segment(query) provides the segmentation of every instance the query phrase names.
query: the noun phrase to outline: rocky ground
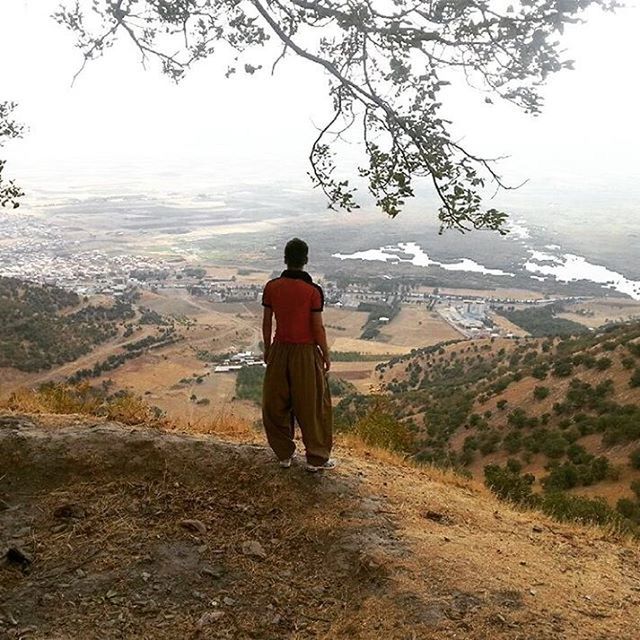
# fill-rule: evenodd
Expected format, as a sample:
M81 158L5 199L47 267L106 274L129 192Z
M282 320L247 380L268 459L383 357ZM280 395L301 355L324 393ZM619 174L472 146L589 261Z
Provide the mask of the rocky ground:
M216 437L128 427L83 417L0 414L0 577L0 638L49 639L183 638L276 639L336 638L409 640L426 638L631 640L640 637L640 553L636 542L620 540L602 530L558 525L539 514L513 511L473 485L433 472L386 462L367 452L338 449L341 466L333 473L310 475L299 466L282 471L263 447L219 441Z

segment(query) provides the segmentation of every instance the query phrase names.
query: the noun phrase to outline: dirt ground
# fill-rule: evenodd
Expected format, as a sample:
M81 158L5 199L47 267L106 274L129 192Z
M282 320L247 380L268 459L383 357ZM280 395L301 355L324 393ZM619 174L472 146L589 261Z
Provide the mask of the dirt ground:
M639 551L636 544L616 539L602 530L560 525L539 514L511 510L474 484L431 470L408 467L363 448L338 447L339 468L333 473L310 475L297 465L288 470L279 469L269 452L259 445L224 442L212 436L161 431L69 416L35 416L0 415L0 539L5 557L0 565L0 637L40 640L220 638L229 639L388 639L633 640L640 634Z

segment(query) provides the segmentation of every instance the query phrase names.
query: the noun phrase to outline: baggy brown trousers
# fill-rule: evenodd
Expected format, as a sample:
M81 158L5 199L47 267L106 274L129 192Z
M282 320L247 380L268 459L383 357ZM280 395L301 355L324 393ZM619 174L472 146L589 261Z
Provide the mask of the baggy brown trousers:
M274 342L270 347L264 382L262 412L264 425L268 441L279 460L284 460L292 456L295 450L294 435L294 417L298 422L306 452L307 463L314 465L322 465L329 459L332 446L332 409L330 393L322 358L316 346L312 344L295 344Z

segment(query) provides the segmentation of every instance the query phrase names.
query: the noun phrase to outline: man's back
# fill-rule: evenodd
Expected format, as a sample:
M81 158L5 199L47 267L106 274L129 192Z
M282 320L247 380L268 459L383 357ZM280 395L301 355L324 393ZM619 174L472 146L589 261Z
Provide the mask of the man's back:
M280 277L269 281L265 287L263 297L263 305L272 309L276 319L276 330L274 342L298 344L314 344L315 340L312 329L311 314L315 312L322 312L324 303L322 289L314 283L308 273L298 270L285 270Z

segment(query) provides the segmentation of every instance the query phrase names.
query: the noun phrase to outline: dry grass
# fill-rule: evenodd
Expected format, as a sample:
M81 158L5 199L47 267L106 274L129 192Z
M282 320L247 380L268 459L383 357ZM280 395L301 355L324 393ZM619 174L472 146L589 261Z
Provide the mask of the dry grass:
M114 423L93 427L61 420L34 425L15 416L0 416L0 454L11 461L3 497L12 507L0 513L0 524L34 558L27 577L12 565L0 570L0 635L13 628L21 638L192 638L404 640L416 638L487 640L554 640L635 639L639 633L637 582L640 577L637 547L611 539L600 530L560 525L539 514L510 509L470 482L433 469L418 469L400 457L343 437L339 444L340 468L332 474L310 475L297 468L282 472L262 447L223 444L210 436L121 427ZM71 503L81 506L76 516L56 515L58 508ZM185 527L184 520L198 520L199 526Z
M168 422L140 397L127 393L107 398L87 382L76 385L55 384L42 386L37 390L23 388L13 392L7 401L0 403L0 408L4 407L12 411L35 414L73 414L100 417L130 425L143 424L156 427L166 427Z

